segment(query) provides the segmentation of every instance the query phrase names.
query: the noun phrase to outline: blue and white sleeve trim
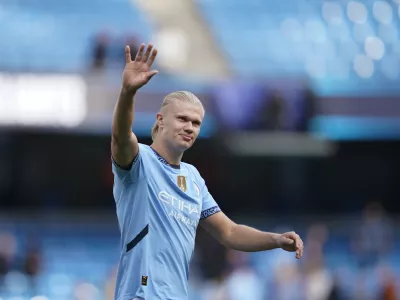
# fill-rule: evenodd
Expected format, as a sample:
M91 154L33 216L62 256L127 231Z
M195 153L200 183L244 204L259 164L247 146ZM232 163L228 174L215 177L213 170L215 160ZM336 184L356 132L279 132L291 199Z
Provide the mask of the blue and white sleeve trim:
M130 167L124 168L123 168L117 164L117 163L111 155L112 162L115 166L122 170L126 171L130 171L133 165L135 164L139 157L139 151L134 158L129 166Z
M200 218L201 220L211 216L221 211L222 210L218 207L220 206L216 206L212 207L203 211Z

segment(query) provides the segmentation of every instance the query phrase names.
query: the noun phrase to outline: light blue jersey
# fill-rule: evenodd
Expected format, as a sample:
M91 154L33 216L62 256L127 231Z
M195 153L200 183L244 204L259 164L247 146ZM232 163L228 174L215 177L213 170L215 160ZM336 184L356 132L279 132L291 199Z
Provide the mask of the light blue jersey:
M170 165L150 147L139 143L139 152L130 170L123 170L113 161L114 185L114 196L116 203L117 216L121 233L121 254L115 296L115 300L130 300L137 297L147 300L188 300L188 289L189 267L194 248L196 231L199 221L220 211L218 206L206 187L205 182L195 167L189 164L183 163L178 166Z

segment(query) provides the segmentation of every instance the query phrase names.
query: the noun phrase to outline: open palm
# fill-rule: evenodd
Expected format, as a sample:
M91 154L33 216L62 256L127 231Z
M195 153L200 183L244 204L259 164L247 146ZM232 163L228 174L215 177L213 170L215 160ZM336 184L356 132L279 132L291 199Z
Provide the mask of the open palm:
M126 64L125 68L123 72L123 87L128 90L132 91L136 91L148 82L154 75L159 72L155 70L151 70L152 65L157 55L157 49L153 49L153 45L149 44L145 52L145 45L141 44L134 60L132 62L131 58L130 47L128 46L125 47Z

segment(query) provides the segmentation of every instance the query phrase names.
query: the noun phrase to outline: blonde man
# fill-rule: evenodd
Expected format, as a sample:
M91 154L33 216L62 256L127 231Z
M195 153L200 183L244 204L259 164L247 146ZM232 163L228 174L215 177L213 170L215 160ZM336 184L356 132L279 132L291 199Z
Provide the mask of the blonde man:
M232 249L249 252L262 251L279 248L296 253L296 257L301 258L303 251L303 242L295 232L280 234L259 231L250 227L234 223L223 213L207 189L205 182L195 167L181 161L184 152L192 146L199 134L205 111L201 102L193 93L180 91L169 94L164 99L152 130L153 143L149 146L139 143L132 129L134 117L134 102L137 91L159 72L151 69L158 52L150 43L147 48L142 43L133 62L131 59L130 48L126 47L126 65L123 72L121 92L115 108L112 125L112 167L115 179L114 194L122 242L120 261L115 296L116 300L144 299L149 300L188 300L188 276L189 264L193 253L196 230L199 224L203 227L223 245Z

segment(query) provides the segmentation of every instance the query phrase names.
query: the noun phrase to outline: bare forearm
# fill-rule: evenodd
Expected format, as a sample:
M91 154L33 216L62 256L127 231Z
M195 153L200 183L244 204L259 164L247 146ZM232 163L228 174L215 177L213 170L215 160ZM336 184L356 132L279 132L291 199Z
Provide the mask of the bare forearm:
M226 247L236 250L246 252L256 252L260 251L271 250L279 247L278 240L279 234L267 232L263 232L253 228L243 225L235 225L232 229L230 233L226 238L224 243Z
M129 92L124 89L121 89L120 95L114 110L112 125L112 137L117 140L121 142L130 140L132 133L132 126L134 118L134 102L135 92L129 91Z

